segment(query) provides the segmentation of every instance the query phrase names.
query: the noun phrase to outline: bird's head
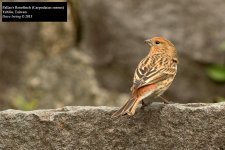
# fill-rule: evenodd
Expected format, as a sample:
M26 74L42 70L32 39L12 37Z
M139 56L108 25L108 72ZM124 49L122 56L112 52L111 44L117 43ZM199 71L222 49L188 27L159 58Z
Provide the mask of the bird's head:
M152 53L165 53L172 56L172 57L176 57L176 49L174 45L168 40L162 37L155 37L147 40L145 40L145 44L146 42L150 47L151 54Z
M169 46L174 47L174 45L168 40L162 37L155 37L147 40L145 40L145 44L146 42L149 46L154 47L165 47Z

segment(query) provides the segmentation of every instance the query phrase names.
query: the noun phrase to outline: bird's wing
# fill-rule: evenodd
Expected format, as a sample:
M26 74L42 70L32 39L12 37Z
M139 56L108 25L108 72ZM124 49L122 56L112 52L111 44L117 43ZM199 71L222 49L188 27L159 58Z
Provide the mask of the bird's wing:
M158 55L153 55L150 59L147 57L142 60L135 71L133 83L131 90L137 89L144 86L151 84L157 83L166 79L174 75L169 66L169 62L170 60L166 57L165 57Z

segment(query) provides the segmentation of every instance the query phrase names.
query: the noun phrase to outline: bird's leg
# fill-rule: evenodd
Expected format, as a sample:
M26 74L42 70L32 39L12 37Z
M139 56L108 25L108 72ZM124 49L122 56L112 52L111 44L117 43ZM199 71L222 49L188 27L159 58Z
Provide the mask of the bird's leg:
M141 108L143 108L147 106L148 104L145 103L143 99L141 102L142 104Z
M159 96L164 102L166 104L170 104L173 103L169 101L161 96Z
M152 103L148 101L146 102L145 103L144 98L141 102L142 104L141 108L143 109L144 108L150 104Z

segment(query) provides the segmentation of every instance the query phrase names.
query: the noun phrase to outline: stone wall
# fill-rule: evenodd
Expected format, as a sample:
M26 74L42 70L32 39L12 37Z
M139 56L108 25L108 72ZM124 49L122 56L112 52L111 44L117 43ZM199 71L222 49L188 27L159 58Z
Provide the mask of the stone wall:
M12 110L8 110L0 112L0 149L19 149L23 150L38 149L55 149L60 150L64 149L68 150L81 149L152 149L169 149L167 150L176 149L225 149L225 103L207 104L170 104L166 105L161 103L153 103L153 104L143 109L138 109L136 115L132 117L125 116L118 118L110 118L111 114L119 108L112 107L65 107L60 109L28 111Z

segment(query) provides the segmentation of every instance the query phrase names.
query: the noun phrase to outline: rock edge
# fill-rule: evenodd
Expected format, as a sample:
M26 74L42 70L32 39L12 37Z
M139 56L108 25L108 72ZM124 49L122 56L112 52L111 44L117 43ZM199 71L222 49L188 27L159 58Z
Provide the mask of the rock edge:
M134 116L131 117L127 116L116 118L111 118L111 114L119 108L113 107L107 107L103 106L99 107L81 106L68 106L59 109L39 110L29 111L11 110L7 110L0 112L0 149L64 149L68 150L79 149L225 149L225 103L205 104L201 103L183 104L170 104L166 105L161 103L153 103L153 104L143 109L139 108Z

